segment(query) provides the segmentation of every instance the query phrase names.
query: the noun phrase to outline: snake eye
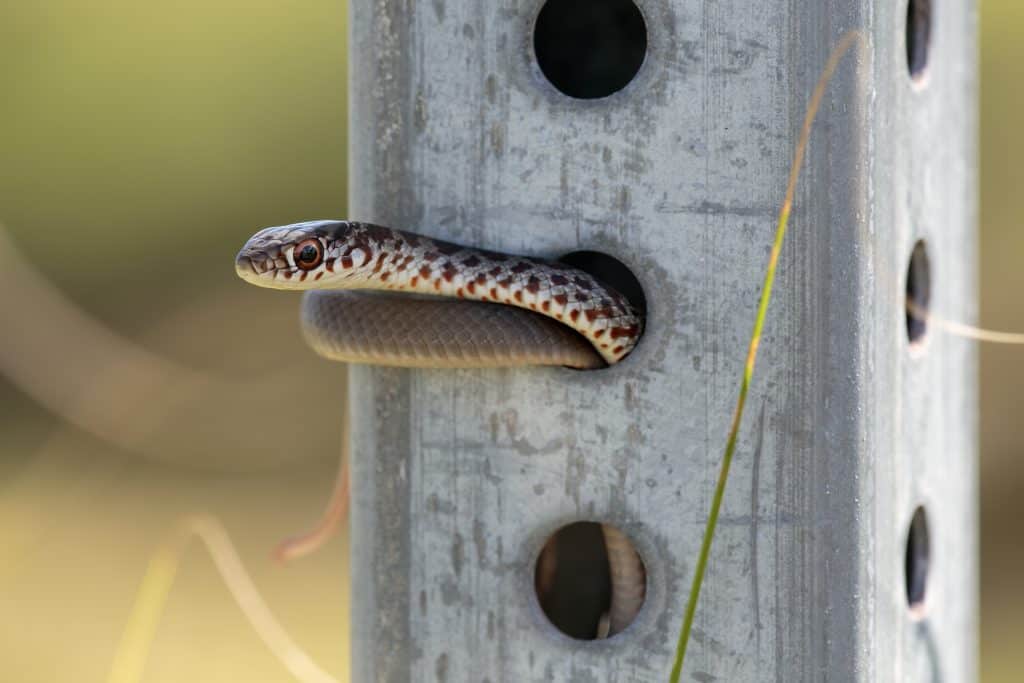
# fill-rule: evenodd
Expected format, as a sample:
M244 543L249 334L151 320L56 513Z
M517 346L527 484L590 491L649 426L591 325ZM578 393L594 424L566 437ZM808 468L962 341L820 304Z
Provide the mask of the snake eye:
M316 267L322 262L323 256L323 248L319 240L315 239L307 239L297 245L294 250L296 266L304 270L311 270Z

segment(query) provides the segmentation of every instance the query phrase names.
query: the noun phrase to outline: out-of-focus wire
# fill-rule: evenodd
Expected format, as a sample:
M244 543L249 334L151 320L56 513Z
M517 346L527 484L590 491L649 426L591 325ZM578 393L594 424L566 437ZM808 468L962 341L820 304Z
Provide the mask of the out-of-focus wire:
M206 463L210 453L239 454L248 468L263 462L279 462L295 449L289 430L257 428L265 417L272 414L283 425L303 418L305 410L295 397L308 395L309 386L295 379L286 362L249 377L233 379L197 371L152 352L113 331L68 298L29 262L0 224L0 316L6 332L0 338L0 373L40 404L65 421L125 451L167 460ZM253 335L263 330L254 324Z
M191 539L196 536L203 542L224 582L248 621L271 652L295 678L303 683L339 683L318 666L291 638L274 616L253 583L222 524L209 514L185 517L152 558L135 600L132 612L114 656L108 683L137 683L141 681L157 627L183 556Z
M286 562L309 554L317 550L339 529L342 522L346 519L349 506L349 490L350 486L349 467L350 456L349 449L350 421L347 385L348 377L347 366L345 366L345 376L344 380L346 388L341 408L342 438L336 483L324 512L314 527L308 532L282 541L275 549L274 556L279 562Z
M907 312L914 318L927 323L953 336L989 343L1008 345L1019 345L1024 344L1024 334L1018 333L991 330L975 326L948 320L923 308L908 299L906 303Z
M198 449L235 448L241 451L267 445L266 435L253 428L254 418L278 410L283 402L270 391L273 381L234 382L211 377L174 363L123 338L84 312L29 264L0 225L0 316L10 331L0 341L0 372L43 406L70 423L118 447L138 452L153 448L164 425L186 416L203 415L195 403L244 404L244 420L232 425L219 415L206 415L211 424L196 427ZM242 564L222 524L210 515L186 517L152 558L112 664L110 683L134 683L141 678L155 632L182 557L193 535L202 540L233 597L265 644L292 674L303 683L336 683L289 636L268 608ZM307 554L324 542L342 519L347 508L347 470L344 450L335 495L321 524L313 532L280 546L283 558Z

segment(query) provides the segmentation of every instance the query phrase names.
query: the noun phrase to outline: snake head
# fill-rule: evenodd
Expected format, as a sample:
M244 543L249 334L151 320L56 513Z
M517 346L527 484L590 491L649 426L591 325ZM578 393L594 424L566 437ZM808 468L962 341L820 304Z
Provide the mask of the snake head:
M340 273L335 273L333 266L340 245L356 224L343 221L320 220L266 228L259 231L248 240L236 257L236 272L243 280L259 286L277 289L309 289L317 287L343 286L330 282L339 278Z

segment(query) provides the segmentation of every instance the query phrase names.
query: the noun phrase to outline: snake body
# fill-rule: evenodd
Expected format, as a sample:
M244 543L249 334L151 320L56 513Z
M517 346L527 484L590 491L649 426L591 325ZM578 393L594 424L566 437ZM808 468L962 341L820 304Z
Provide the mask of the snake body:
M486 305L475 302L419 299L391 296L338 295L334 292L312 290L303 298L302 327L306 340L318 354L330 359L346 362L405 367L447 368L494 367L529 365L558 365L586 369L603 367L605 363L585 339L568 328L539 315L505 306Z
M634 349L642 330L642 319L626 297L583 270L558 262L466 247L387 227L348 221L315 221L263 229L250 238L236 258L236 271L245 281L268 288L307 290L302 316L304 336L316 352L328 358L348 362L409 367L497 367L535 365L556 365L589 369L617 363ZM630 623L644 601L646 578L640 557L618 529L602 524L612 583L609 630L612 635ZM375 294L327 290L378 290Z

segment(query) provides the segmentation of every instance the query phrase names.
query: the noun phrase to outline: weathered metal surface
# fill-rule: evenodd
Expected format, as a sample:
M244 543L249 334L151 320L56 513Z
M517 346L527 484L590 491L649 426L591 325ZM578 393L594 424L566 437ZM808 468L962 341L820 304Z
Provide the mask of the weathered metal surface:
M975 10L966 3L937 3L926 84L914 87L906 71L904 3L640 0L648 30L647 60L632 84L604 100L573 101L550 86L533 60L532 24L542 0L351 2L351 216L488 248L549 257L584 248L607 252L629 265L645 287L649 309L647 333L628 361L608 370L408 371L353 367L352 653L354 681L666 681L726 434L786 172L811 87L841 32L861 27L868 47L841 67L828 93L808 157L698 615L685 681L972 680L976 672L975 356L972 344L931 331L924 353L909 353L904 323L904 273L915 240L926 238L932 263L932 307L949 317L971 320L975 306ZM533 592L533 563L546 537L562 525L580 519L613 522L633 538L650 572L646 606L627 632L607 641L571 641L546 622ZM930 524L932 559L924 621L913 621L903 592L906 531L917 504L925 506Z

